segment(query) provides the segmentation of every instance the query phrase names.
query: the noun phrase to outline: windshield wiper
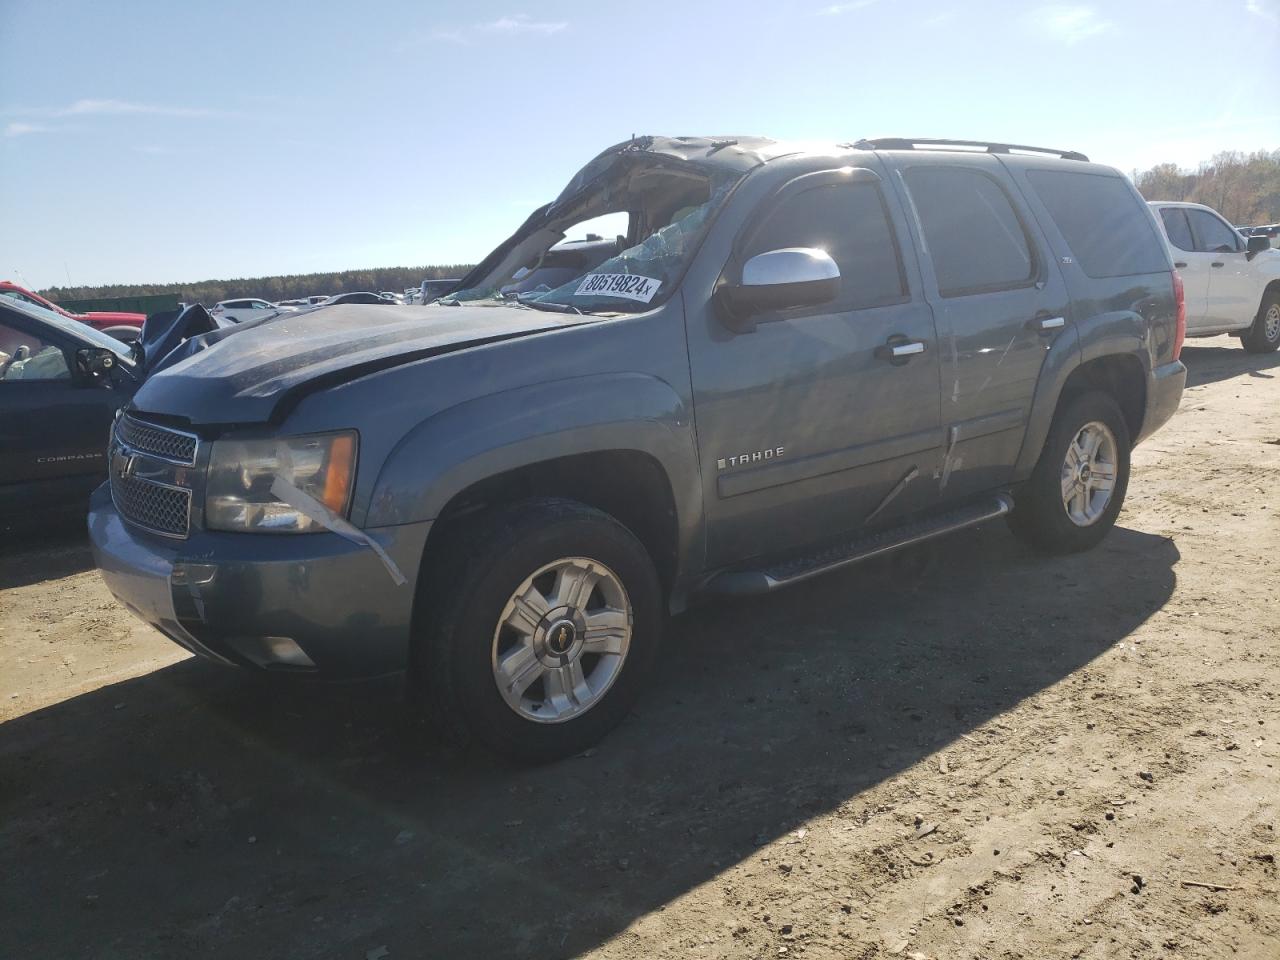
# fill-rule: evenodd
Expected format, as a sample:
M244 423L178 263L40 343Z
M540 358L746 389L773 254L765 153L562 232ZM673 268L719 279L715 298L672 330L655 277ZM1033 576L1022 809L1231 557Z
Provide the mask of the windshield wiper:
M552 301L530 300L518 301L519 305L546 311L564 313L573 313L579 315L586 315L586 313L577 307Z

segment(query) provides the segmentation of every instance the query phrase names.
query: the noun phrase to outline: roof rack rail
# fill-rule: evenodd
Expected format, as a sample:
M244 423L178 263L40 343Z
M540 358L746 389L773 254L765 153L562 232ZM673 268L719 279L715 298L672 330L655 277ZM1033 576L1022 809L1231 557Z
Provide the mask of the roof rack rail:
M995 154L1008 154L1014 151L1041 153L1055 155L1063 159L1087 162L1089 157L1079 152L1024 145L981 141L917 138L889 138L862 139L846 145L856 149L885 150L911 150L918 146L927 147L941 146L950 147L981 148L984 152Z

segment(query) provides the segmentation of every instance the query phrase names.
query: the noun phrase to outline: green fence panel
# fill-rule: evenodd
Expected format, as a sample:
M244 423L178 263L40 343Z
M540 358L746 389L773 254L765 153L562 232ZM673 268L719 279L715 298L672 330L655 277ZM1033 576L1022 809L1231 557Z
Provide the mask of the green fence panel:
M122 297L59 301L59 305L64 309L76 313L82 313L96 311L111 311L134 312L148 315L167 310L177 309L180 301L177 294L159 294L128 297Z

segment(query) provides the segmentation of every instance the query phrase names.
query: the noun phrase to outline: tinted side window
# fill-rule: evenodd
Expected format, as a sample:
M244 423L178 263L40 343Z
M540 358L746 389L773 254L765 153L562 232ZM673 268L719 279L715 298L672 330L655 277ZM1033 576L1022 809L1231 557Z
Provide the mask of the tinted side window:
M903 301L905 289L897 244L879 188L873 184L833 184L806 189L786 197L768 212L752 234L743 259L770 250L792 247L815 247L825 250L839 266L841 277L841 294L835 304L825 307L826 311L867 307Z
M1185 251L1195 251L1195 244L1184 211L1180 208L1166 208L1160 210L1160 215L1169 239L1174 246Z
M1045 170L1032 170L1027 173L1028 180L1050 214L1079 265L1088 276L1096 278L1124 276L1168 271L1167 254L1151 223L1148 209L1120 176Z
M1196 249L1201 252L1231 252L1240 249L1238 234L1219 218L1202 210L1190 209L1187 213L1198 241Z
M992 179L979 171L950 167L917 167L906 170L905 178L924 232L926 245L936 273L939 291L944 297L1016 287L1027 284L1034 278L1036 267L1029 240L1004 190Z

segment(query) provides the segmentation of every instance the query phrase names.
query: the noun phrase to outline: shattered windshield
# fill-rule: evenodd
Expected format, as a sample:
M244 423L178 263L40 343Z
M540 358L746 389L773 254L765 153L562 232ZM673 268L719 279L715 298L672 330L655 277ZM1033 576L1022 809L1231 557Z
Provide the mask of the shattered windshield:
M591 243L547 243L512 270L485 278L487 282L453 294L445 301L515 303L535 308L590 313L640 312L660 304L672 293L696 251L710 221L739 178L735 176L695 177L677 175L639 177L634 190L614 191L608 202L613 210L631 212L629 235ZM567 223L573 220L572 210L561 218Z

